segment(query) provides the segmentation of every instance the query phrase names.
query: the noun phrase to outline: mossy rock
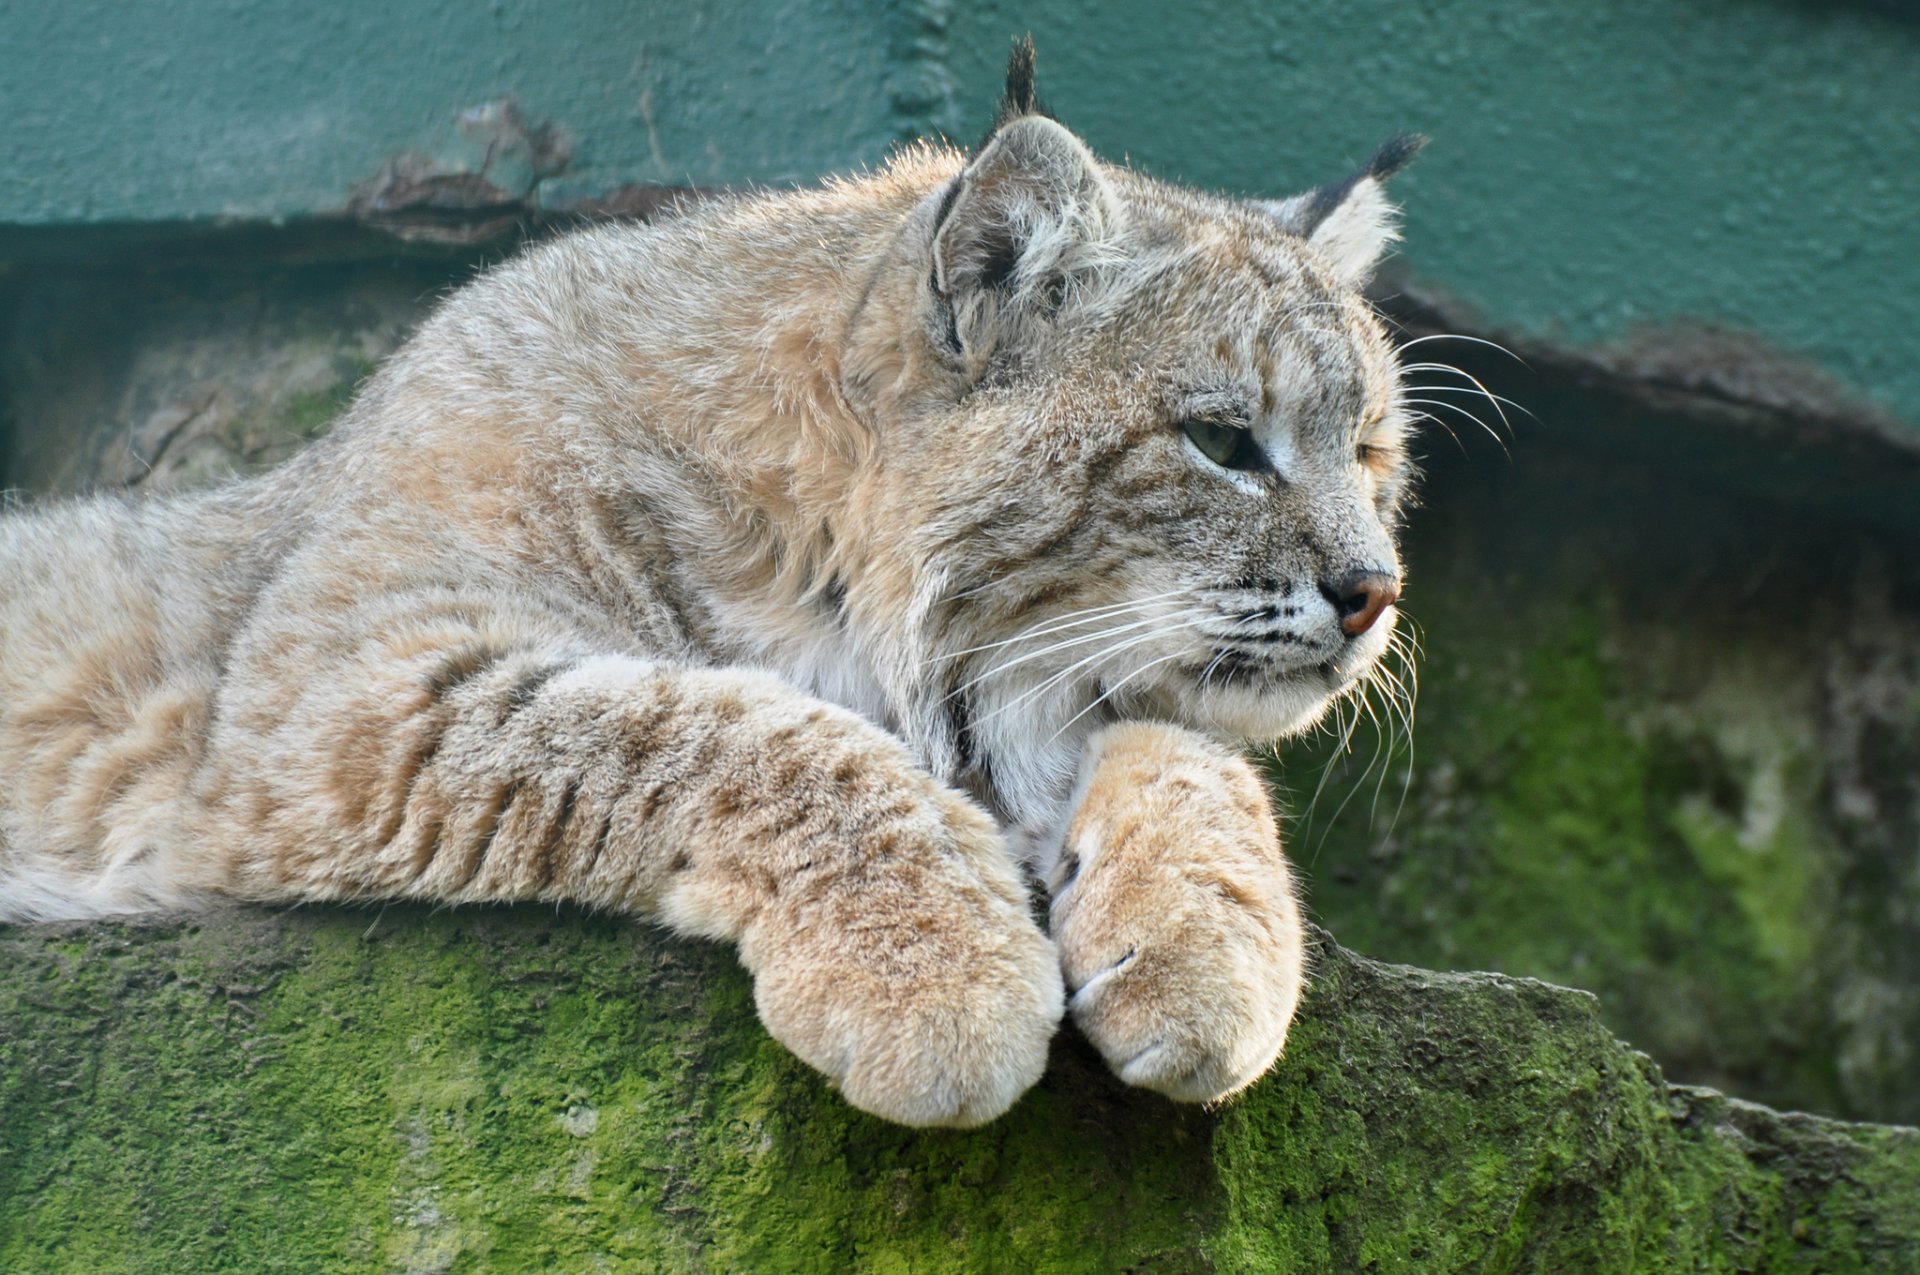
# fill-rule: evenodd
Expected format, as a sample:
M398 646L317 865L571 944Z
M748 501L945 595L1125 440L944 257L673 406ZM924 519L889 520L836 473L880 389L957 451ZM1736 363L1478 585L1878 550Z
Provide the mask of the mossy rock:
M1424 637L1417 730L1380 733L1363 713L1345 754L1332 739L1288 741L1279 767L1290 854L1306 876L1315 915L1355 947L1419 966L1494 969L1587 987L1601 995L1604 1021L1679 1079L1838 1117L1920 1123L1920 645L1920 544L1735 494L1652 456L1537 438L1517 449L1512 468L1437 455L1429 465L1429 505L1408 537L1411 604Z
M1045 1081L1002 1120L975 1132L906 1131L852 1111L756 1025L747 980L729 953L610 918L533 910L389 910L222 911L128 924L26 926L0 931L0 1269L10 1272L427 1271L1365 1271L1896 1270L1920 1268L1920 1132L1776 1113L1703 1090L1675 1087L1601 1026L1592 997L1529 980L1426 972L1368 961L1318 937L1312 993L1283 1064L1235 1104L1211 1114L1121 1087L1071 1031L1062 1035Z

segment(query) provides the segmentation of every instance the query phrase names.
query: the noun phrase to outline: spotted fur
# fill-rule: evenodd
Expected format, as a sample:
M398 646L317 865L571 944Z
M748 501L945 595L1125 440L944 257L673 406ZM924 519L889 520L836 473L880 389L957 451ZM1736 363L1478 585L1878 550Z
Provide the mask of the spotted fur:
M1378 163L1328 194L1264 205L1199 194L1103 164L1035 105L1029 52L993 134L974 154L918 145L867 177L705 205L651 225L602 226L535 247L452 296L370 380L333 434L272 475L186 496L55 503L0 518L0 919L102 915L228 896L254 900L565 901L632 912L738 945L767 1027L862 1107L910 1124L974 1124L999 1114L1035 1080L1066 1004L1124 1077L1186 1099L1216 1099L1255 1078L1278 1055L1301 985L1299 918L1265 793L1227 743L1281 737L1314 721L1381 656L1393 612L1351 630L1341 580L1399 576L1393 530L1409 474L1395 352L1357 289L1393 233ZM1243 466L1208 459L1187 421L1246 431ZM1032 920L1023 870L1053 887L1051 938Z

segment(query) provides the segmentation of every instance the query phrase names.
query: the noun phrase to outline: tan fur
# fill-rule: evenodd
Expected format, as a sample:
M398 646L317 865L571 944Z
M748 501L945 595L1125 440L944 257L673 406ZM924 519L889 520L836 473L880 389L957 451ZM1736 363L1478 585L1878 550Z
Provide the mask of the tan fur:
M1301 987L1298 913L1259 782L1222 742L1297 731L1373 667L1393 620L1343 634L1327 582L1357 568L1397 575L1392 526L1408 474L1394 352L1354 287L1391 231L1378 207L1331 218L1330 258L1263 208L1185 191L1100 164L1059 124L1014 111L978 155L916 147L868 178L700 207L654 225L596 228L535 248L453 296L369 382L334 435L265 478L184 497L61 504L0 519L0 920L176 906L213 894L276 902L391 898L566 901L631 911L738 945L767 1027L865 1109L911 1124L976 1124L1004 1110L1038 1077L1070 983L1076 1019L1128 1079L1196 1100L1246 1085L1277 1055ZM1183 419L1242 418L1272 465L1258 473L1224 469L1187 442ZM1057 882L1051 941L1031 919L1021 866Z
M1300 994L1305 962L1300 910L1263 783L1243 758L1194 732L1158 724L1124 723L1107 728L1088 743L1083 776L1052 884L1051 933L1059 947L1076 1021L1124 1079L1179 1099L1203 1102L1234 1093L1262 1075L1279 1055Z

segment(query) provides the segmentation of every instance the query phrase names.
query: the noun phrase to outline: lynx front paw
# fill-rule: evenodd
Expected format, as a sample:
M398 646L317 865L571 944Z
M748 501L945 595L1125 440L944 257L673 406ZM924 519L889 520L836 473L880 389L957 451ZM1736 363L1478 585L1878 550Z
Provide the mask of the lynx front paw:
M1070 820L1053 886L1052 929L1061 954L1074 1019L1123 1080L1186 1101L1220 1100L1253 1082L1277 1060L1301 993L1304 945L1297 901L1262 783L1247 762L1194 733L1160 725L1130 724L1112 727L1090 743L1083 769L1082 797Z
M961 818L924 833L912 847L897 843L860 869L783 898L755 923L741 950L755 977L755 1001L767 1029L798 1056L827 1075L854 1106L905 1125L971 1127L997 1118L1040 1078L1064 1007L1058 955L1029 915L1026 891L986 817L967 809Z

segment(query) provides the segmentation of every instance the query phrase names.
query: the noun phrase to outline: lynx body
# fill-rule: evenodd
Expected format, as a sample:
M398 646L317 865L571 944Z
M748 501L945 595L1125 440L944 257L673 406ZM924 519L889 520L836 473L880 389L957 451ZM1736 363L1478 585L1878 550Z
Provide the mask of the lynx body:
M1229 743L1298 731L1368 673L1388 642L1399 571L1392 531L1408 475L1395 351L1357 291L1392 232L1380 181L1412 148L1391 146L1351 180L1271 205L1208 197L1104 165L1032 102L1030 54L1017 54L999 124L975 153L919 146L861 180L706 204L652 224L595 228L535 247L452 296L368 382L333 434L271 475L185 496L58 503L0 517L0 919L92 916L230 897L254 900L566 901L633 912L738 945L767 1028L863 1108L912 1124L975 1124L1001 1113L1036 1079L1065 1008L1127 1080L1195 1101L1233 1093L1277 1058L1302 985L1301 921L1266 793ZM1034 921L1029 880L1049 891L1049 926Z

